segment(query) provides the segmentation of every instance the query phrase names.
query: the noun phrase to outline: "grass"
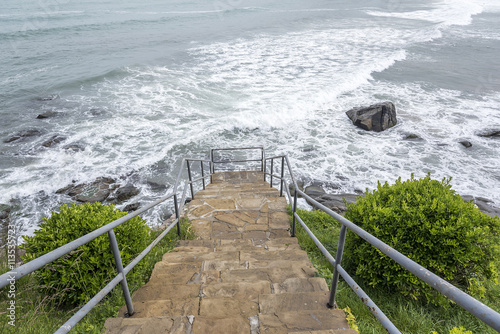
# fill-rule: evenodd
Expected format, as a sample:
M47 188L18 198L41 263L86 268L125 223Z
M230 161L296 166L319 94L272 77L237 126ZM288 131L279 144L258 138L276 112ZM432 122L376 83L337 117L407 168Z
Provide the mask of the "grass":
M42 295L38 291L38 285L33 275L27 275L16 282L16 313L15 328L8 324L7 308L11 299L7 296L7 287L0 291L0 333L33 334L53 333L71 317L80 308L62 308L55 304L53 296ZM148 281L154 266L162 257L166 253L173 249L177 240L182 239L192 239L194 235L187 219L181 219L181 238L176 234L176 227L172 229L164 238L140 263L144 263L137 278L133 280L128 280L130 292L134 292ZM119 285L72 329L71 333L101 333L106 319L117 316L119 310L125 303L120 285ZM9 272L6 261L2 257L0 264L0 273ZM150 236L152 242L162 231L154 231Z
M366 285L354 278L363 289L402 333L427 334L434 332L448 334L453 328L462 326L473 333L498 333L494 330L463 309L455 304L446 309L410 299L392 291L386 291ZM344 281L340 279L336 300L339 308L349 307L354 315L361 334L383 333L387 332L360 299ZM298 210L298 214L330 253L335 257L341 224L322 211ZM306 250L311 261L318 271L320 276L325 278L330 286L332 278L332 267L297 221L296 230L296 236L302 248ZM498 312L500 311L500 285L494 281L489 281L486 285L487 294L480 301ZM354 273L349 273L352 277Z

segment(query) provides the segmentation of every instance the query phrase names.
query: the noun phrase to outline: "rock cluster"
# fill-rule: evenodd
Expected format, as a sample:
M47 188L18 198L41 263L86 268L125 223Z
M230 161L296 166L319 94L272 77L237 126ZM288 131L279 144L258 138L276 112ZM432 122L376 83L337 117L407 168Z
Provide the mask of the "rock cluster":
M65 194L69 196L74 200L81 203L106 202L112 204L120 204L139 194L140 190L131 184L120 187L113 178L101 177L90 183L74 184L69 185L56 191L57 194ZM134 203L126 206L124 211L132 211L137 209L141 205L138 203Z

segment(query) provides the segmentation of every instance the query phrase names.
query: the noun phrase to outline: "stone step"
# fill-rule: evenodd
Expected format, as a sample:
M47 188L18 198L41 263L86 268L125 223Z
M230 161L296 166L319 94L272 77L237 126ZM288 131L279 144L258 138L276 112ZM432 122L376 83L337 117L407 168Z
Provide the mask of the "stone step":
M259 301L260 313L265 314L277 312L292 312L304 310L321 310L327 308L327 304L329 300L329 292L326 291L322 292L289 293L273 294L261 294L259 297Z
M259 314L260 333L271 333L276 334L305 331L330 330L334 330L336 332L350 330L344 311L337 309L329 309L325 308L321 310L296 311L290 312L275 312L271 314Z
M108 318L105 323L103 331L104 334L143 334L147 333L150 334L162 334L166 333L175 334L182 334L189 333L192 329L192 324L194 320L194 316L177 316L175 317L163 317L141 318Z
M160 281L164 283L171 283L186 284L191 280L194 275L201 272L202 262L192 263L179 263L157 262L154 268L149 282Z
M288 250L287 252L279 251L267 251L264 249L255 249L251 251L240 251L240 261L247 261L251 262L256 261L275 261L279 260L286 261L308 261L308 257L306 252L302 250L298 249Z
M314 292L323 291L328 292L329 288L324 278L319 277L305 278L299 278L295 277L286 279L281 283L272 283L272 290L274 294L293 293Z
M249 269L223 270L220 273L221 282L226 283L249 282L260 280L267 280L272 283L282 283L291 278L311 278L316 272L306 267L304 271L302 267L287 267L285 268L271 268Z
M137 290L133 295L133 301L138 302L156 300L174 300L190 298L195 298L200 296L201 284L175 284L153 283L148 283Z
M288 332L288 333L299 334L359 334L358 332L352 329L348 328L344 329L340 329L336 330L329 329L331 330L325 330L297 331Z
M263 294L271 294L271 283L268 281L257 281L255 282L224 283L215 283L204 286L202 286L201 295L202 297L223 298L229 298L253 301L257 302L259 300L259 296Z
M201 299L200 304L199 315L203 317L214 319L222 319L227 317L238 316L246 318L256 316L259 312L258 304L256 301L228 298L215 298L205 297Z
M217 260L224 261L239 260L239 251L233 251L231 252L209 252L205 253L195 252L172 252L164 254L161 261L168 263L200 263L205 260Z
M161 300L135 301L133 303L135 313L130 317L133 318L165 317L184 316L199 314L200 297L194 298ZM123 306L120 310L118 316L123 318L127 312L126 306Z

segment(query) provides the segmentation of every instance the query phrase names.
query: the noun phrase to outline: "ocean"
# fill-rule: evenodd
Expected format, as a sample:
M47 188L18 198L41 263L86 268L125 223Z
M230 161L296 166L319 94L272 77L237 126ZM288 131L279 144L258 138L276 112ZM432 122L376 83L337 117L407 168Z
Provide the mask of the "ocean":
M113 177L123 184L132 183L142 190L131 202L147 203L170 191L152 184L173 185L182 157L206 157L210 148L223 147L265 146L268 155L288 154L296 175L303 180L322 183L329 192L339 193L373 189L381 182L431 175L435 179L452 177L451 186L460 194L485 197L500 205L500 139L478 136L485 131L500 130L500 0L347 1L321 0L211 0L207 1L153 0L3 0L0 11L0 202L14 206L11 219L21 234L32 234L43 217L71 199L55 191L73 182L90 182L101 176ZM398 125L379 134L355 128L345 114L348 109L392 100L398 111ZM161 208L144 216L155 226L172 208ZM17 134L29 131L35 135L10 141ZM47 148L42 145L55 136L60 141ZM458 142L467 140L473 145L467 148ZM52 117L38 119L38 115L47 113Z

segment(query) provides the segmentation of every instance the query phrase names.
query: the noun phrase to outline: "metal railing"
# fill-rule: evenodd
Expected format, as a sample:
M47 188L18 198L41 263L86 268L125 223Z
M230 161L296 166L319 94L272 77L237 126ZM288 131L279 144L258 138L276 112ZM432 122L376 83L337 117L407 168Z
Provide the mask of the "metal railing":
M183 158L175 185L171 194L165 196L142 208L135 211L58 248L50 252L16 268L0 276L0 289L4 288L14 280L16 281L25 276L39 269L100 236L108 233L110 243L110 247L114 257L116 269L118 273L111 281L88 302L83 306L64 324L55 332L58 334L67 333L107 295L119 284L121 285L125 300L128 314L133 316L134 310L126 276L165 236L174 226L177 226L177 232L180 236L180 213L186 201L186 196L188 185L190 188L192 197L194 197L193 183L202 180L203 190L206 184L205 178L211 177L211 173L205 176L204 163L208 163L209 169L213 169L212 161L208 160L192 159ZM167 228L149 245L130 263L124 269L114 229L118 226L148 210L168 200L172 198L175 210L175 218ZM180 205L178 199L178 188L182 178L183 168L185 162L188 176L188 180L184 185L181 198ZM193 179L192 174L192 163L200 162L201 166L201 177Z
M239 163L256 162L260 162L260 171L264 171L265 152L264 147L244 147L240 148L226 148L210 149L210 161L212 162L212 166L211 173L215 173L215 166L218 164L230 164ZM249 159L231 160L233 159L217 160L215 158L215 152L222 151L248 151L251 150L260 150L260 159Z
M447 297L485 323L500 333L500 314L472 297L407 257L359 227L352 222L316 201L298 188L287 154L268 158L264 162L264 180L269 175L271 188L273 184L273 178L280 179L280 196L283 196L283 188L287 191L288 200L292 207L293 215L291 231L291 235L295 237L296 222L298 221L333 267L334 269L328 307L335 307L335 300L338 284L339 274L343 278L389 333L401 333L398 329L344 269L341 265L347 229L349 229L376 248L439 292ZM335 258L331 255L314 234L307 226L297 213L297 199L299 195L306 199L316 207L329 215L342 224ZM286 169L294 189L294 196L290 194L289 188L284 176ZM275 174L274 160L281 160L280 169L280 175ZM267 172L266 164L270 159L270 172Z

